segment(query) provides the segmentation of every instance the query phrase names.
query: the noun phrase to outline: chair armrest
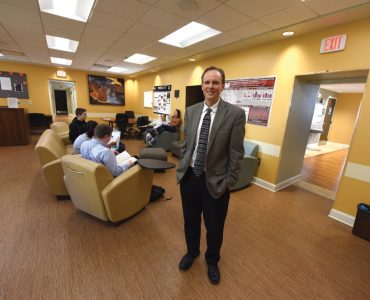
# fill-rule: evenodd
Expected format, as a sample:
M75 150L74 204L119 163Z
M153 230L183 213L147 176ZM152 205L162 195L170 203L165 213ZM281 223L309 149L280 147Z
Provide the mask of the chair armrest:
M50 162L46 164L42 167L42 171L49 187L49 190L55 195L69 195L63 178L64 174L61 163L61 159L57 159L55 160Z
M69 132L63 132L61 133L57 133L61 140L63 141L64 145L72 144L72 143L69 137Z
M128 218L139 211L148 204L152 185L153 175L153 170L145 169L137 165L134 166L117 177L103 189L102 194L103 199L109 219L113 222L116 222Z

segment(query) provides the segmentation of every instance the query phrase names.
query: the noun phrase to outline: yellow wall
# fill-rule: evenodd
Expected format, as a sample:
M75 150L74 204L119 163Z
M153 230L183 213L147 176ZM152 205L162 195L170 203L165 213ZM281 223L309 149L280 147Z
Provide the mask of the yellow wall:
M328 139L331 142L339 143L344 144L350 144L360 104L362 98L362 94L356 93L342 93L338 95L330 129Z
M370 69L370 19L327 29L293 38L285 38L278 42L263 45L238 51L224 55L170 69L154 74L145 75L133 80L126 80L126 109L133 110L137 113L153 116L151 109L143 108L143 92L152 90L154 85L167 84L172 84L172 109L179 108L183 113L185 109L185 86L190 85L200 84L200 75L205 68L211 65L215 65L221 67L225 70L227 78L236 78L266 76L273 76L277 77L272 109L268 127L246 125L246 138L258 141L279 149L283 143L284 135L292 95L295 76L307 74L351 70ZM50 113L48 99L47 79L54 78L56 69L43 67L4 62L0 61L1 70L27 73L31 98L34 103L29 110ZM370 147L370 132L369 128L370 110L370 89L368 84L363 97L361 111L348 156L348 161L359 164L370 169L370 157L367 152ZM370 183L365 180L357 180L344 176L341 181L334 208L340 211L354 215L358 200L363 201L370 198ZM77 82L77 91L78 105L87 108L89 112L114 112L121 109L113 106L92 106L88 104L87 73L66 69L70 80ZM280 160L279 155L270 155L263 151L258 155L262 158L258 174L259 178L272 184L276 184ZM324 55L319 53L321 38L347 33L348 41L344 51ZM176 100L173 96L173 90L180 90L180 98ZM351 197L347 197L360 181L362 188L354 191Z
M274 94L273 105L268 127L246 125L246 138L258 141L278 147L282 145L284 136L286 123L290 105L295 76L307 74L352 70L370 69L370 61L370 19L327 29L295 38L285 39L281 41L235 52L163 71L156 74L143 76L137 79L136 97L142 97L143 92L151 89L154 84L172 84L172 90L179 89L181 96L178 106L184 110L185 103L184 95L186 85L200 84L200 74L207 66L214 65L221 67L225 70L227 78L236 78L266 76L278 76ZM362 111L362 122L358 122L357 134L358 138L354 138L354 143L349 152L348 161L361 163L370 168L370 156L366 153L370 146L370 140L369 131L365 125L366 120L370 119L370 112ZM337 210L353 215L358 199L369 199L370 183L362 182L367 188L358 190L358 198L342 199L346 193L353 188L342 179L343 187L339 189L335 206ZM262 158L257 176L261 179L276 185L280 157L263 154L259 154ZM326 37L337 35L347 33L348 42L344 51L327 54L319 54L321 40ZM366 107L370 104L369 86L362 99Z
M27 108L29 112L38 112L47 114L51 114L48 80L52 79L53 80L61 80L72 81L76 83L77 107L82 107L87 109L89 113L111 113L122 112L125 110L130 110L133 106L130 102L130 100L126 100L126 106L115 106L93 105L89 105L89 99L87 78L87 74L98 75L107 75L94 72L87 72L70 69L65 69L68 77L64 79L60 79L56 77L56 72L58 68L24 64L0 60L0 71L8 71L25 73L27 77L29 95L29 99L26 99L25 104L22 104L23 99L20 99L20 107ZM0 97L0 106L8 105L6 99ZM32 104L28 103L32 100Z

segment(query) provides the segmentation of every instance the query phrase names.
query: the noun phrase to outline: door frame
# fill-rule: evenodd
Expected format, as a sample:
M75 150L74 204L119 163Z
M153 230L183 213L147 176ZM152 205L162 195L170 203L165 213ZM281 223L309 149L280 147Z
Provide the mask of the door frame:
M70 90L71 92L71 97L70 110L68 114L73 116L74 112L77 107L76 87L76 83L74 81L70 81L53 79L49 79L48 81L49 93L49 99L50 111L51 115L56 115L56 111L54 95L54 91L55 89L64 90ZM57 88L55 88L54 85L61 85Z

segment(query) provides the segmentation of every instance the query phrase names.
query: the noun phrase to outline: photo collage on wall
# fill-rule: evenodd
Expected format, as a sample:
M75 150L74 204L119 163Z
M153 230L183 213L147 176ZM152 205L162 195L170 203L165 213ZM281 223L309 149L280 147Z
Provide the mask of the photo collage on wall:
M153 91L154 96L153 103L153 111L154 113L170 115L171 111L171 85L165 85L161 86L154 86Z
M225 81L225 87L221 96L223 100L240 107L245 110L246 114L247 123L262 126L268 126L269 119L271 111L274 89L276 81L276 77L259 77L255 78L251 78L228 80Z

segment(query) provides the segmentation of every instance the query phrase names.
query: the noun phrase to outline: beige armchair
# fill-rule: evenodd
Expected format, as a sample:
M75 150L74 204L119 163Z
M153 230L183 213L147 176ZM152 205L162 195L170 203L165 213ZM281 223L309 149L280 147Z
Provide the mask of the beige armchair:
M52 194L56 195L57 199L63 199L68 198L68 193L63 179L64 175L62 167L60 158L64 155L72 153L72 145L65 145L60 138L52 129L48 129L43 132L38 141L35 147L35 151L41 166L43 174L46 180L50 190Z
M148 204L151 191L153 176L153 170L144 169L137 165L131 168L114 179L109 171L104 165L73 155L67 155L62 158L62 164L65 175L65 181L72 201L76 207L78 209L105 221L118 222L127 218L138 212Z
M50 125L50 127L51 129L56 132L63 142L67 145L67 144L71 144L71 141L69 137L69 126L67 123L63 122L55 122Z

